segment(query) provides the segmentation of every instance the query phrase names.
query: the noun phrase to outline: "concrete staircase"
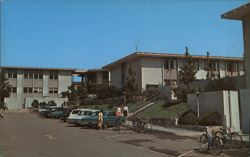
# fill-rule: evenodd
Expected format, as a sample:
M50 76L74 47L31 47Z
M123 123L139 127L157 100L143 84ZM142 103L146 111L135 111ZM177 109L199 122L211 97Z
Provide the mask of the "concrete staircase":
M134 116L148 108L155 104L157 101L157 99L161 98L161 96L157 96L159 97L154 97L146 101L147 102L146 105L145 105L132 113L129 113L128 118L130 118Z

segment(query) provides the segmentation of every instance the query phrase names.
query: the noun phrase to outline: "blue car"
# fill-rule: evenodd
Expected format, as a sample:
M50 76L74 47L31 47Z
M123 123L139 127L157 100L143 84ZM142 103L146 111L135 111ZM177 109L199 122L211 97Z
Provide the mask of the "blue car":
M115 112L111 111L104 111L103 114L103 126L106 127L114 126L117 121L121 122L125 122L126 121L126 117L123 116L119 117L116 116ZM94 112L96 113L91 116L82 118L81 123L79 124L83 125L87 125L90 126L88 127L97 126L98 122L98 112Z

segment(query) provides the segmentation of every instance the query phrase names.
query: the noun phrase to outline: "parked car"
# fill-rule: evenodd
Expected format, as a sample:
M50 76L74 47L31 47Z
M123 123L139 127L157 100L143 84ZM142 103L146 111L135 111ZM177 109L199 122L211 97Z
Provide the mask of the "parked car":
M72 111L70 115L67 119L67 122L70 124L74 124L79 125L81 121L81 119L92 115L94 114L92 113L99 112L99 110L87 109L76 109L72 110Z
M117 118L119 118L119 121L124 121L124 122L126 121L126 117L123 116L119 117L116 116L115 112L111 111L104 111L103 114L103 126L106 127L114 126L116 121L117 121ZM96 127L98 123L98 112L96 112L91 116L82 118L81 122L79 123L82 125L88 125L90 127L94 126Z
M53 107L55 108L51 108L50 112L47 112L46 118L58 118L62 116L63 112L63 108L61 107Z
M68 117L69 117L72 110L76 109L76 107L68 107L70 108L65 108L63 109L63 113L60 118L62 120L65 122L66 122Z
M50 106L45 108L47 109L43 111L40 113L40 114L46 118L59 118L63 113L63 108L61 107Z

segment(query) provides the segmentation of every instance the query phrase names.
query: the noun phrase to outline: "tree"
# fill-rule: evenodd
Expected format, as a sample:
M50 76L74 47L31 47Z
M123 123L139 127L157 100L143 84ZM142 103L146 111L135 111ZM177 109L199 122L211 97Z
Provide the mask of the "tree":
M77 88L77 94L79 101L80 105L83 105L85 100L88 96L88 91L85 83L83 82L81 83L79 88Z
M37 108L38 108L39 104L39 101L36 99L34 99L31 105L32 107Z
M127 76L126 81L124 85L124 90L126 93L126 100L129 102L133 101L133 96L138 95L139 90L138 89L138 85L136 81L136 74L134 70L130 64L130 68L128 70L128 78Z
M96 94L99 99L111 98L112 97L115 95L115 89L116 91L115 87L107 84L102 84L98 86L97 87Z
M215 75L216 76L214 72L215 66L214 68L215 64L214 66L213 62L209 57L209 52L207 52L207 62L206 66L207 76L206 74L207 79L212 80L210 79L215 79Z
M8 97L10 96L11 86L11 84L10 86L7 80L4 76L4 74L1 70L0 72L0 108L6 107L4 105L4 98Z
M189 84L195 80L196 78L195 76L197 72L195 69L196 69L193 58L191 58L193 57L189 54L188 49L186 46L185 56L185 60L184 65L180 68L178 80L177 85L177 87L173 89L174 92L178 99L184 102L188 101L187 100L187 95L188 93L192 93L196 90L193 88L191 88Z
M72 85L68 87L68 91L62 92L62 97L64 98L68 98L68 101L69 105L73 106L80 105L78 104L83 105L84 103L85 98L88 96L88 91L86 86L85 83L81 83L79 87L78 87L74 85Z

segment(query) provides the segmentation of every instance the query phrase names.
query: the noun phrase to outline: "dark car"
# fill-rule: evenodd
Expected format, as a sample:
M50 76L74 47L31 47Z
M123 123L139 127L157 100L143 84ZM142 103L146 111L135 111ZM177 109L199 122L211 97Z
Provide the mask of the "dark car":
M67 121L67 116L68 118L70 114L73 109L76 109L76 107L72 107L68 108L64 108L63 110L63 113L60 118L62 120L65 122Z

